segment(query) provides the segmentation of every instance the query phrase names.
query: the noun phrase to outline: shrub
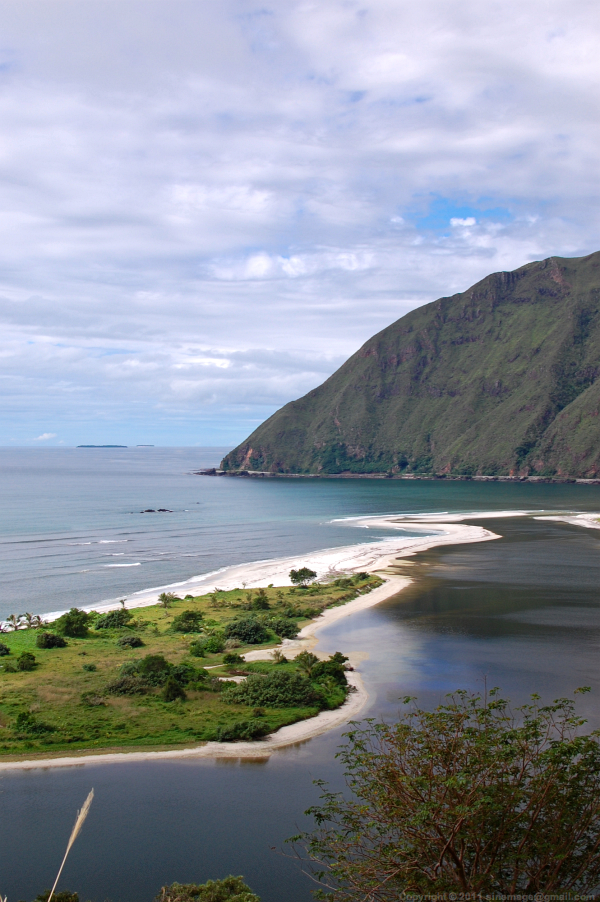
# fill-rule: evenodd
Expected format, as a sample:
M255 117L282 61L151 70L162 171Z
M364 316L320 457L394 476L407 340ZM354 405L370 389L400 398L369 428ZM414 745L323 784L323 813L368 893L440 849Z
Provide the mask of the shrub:
M271 731L268 723L255 719L250 719L237 722L228 726L221 727L217 730L216 737L217 742L236 741L246 741L262 737Z
M67 642L63 637L49 632L41 632L36 637L36 646L43 649L67 647Z
M34 655L29 652L22 652L20 656L17 659L17 669L20 671L33 671L37 665L36 659Z
M244 664L245 662L242 656L237 653L226 653L223 657L223 663L226 665L233 665Z
M238 639L247 644L259 644L269 640L269 632L261 622L252 617L247 617L235 620L228 624L225 630L225 636Z
M72 638L84 638L89 634L88 626L90 619L89 614L76 608L71 608L69 612L65 613L54 622L54 627L58 634Z
M97 665L94 663L86 663L82 665L82 669L85 671L90 672L95 672L97 669Z
M72 893L66 890L61 892L53 894L52 899L55 902L79 902L79 897L77 893ZM48 888L44 893L38 895L34 901L35 902L48 902L51 892Z
M311 684L307 678L297 673L277 670L266 675L258 674L252 674L241 684L229 687L225 691L226 700L231 703L246 705L250 707L267 707L272 708L322 706L322 696Z
M10 650L9 647L2 643L0 643L0 657L5 656L10 654Z
M312 668L310 676L312 681L317 682L330 678L343 687L347 684L346 672L342 664L331 659L328 661L318 661Z
M20 712L17 716L14 728L15 732L31 735L41 735L45 733L51 732L55 729L49 725L37 720L37 718L30 712Z
M296 622L292 619L281 617L283 618L269 618L268 625L279 638L295 638L298 634L298 627Z
M484 699L461 690L433 711L410 709L397 724L371 722L348 733L348 742L339 755L344 763L349 794L323 792L320 805L307 812L316 818L317 830L302 837L331 902L355 902L369 898L384 902L436 893L438 897L501 898L560 893L566 899L597 893L600 877L600 735L581 735L583 720L575 715L573 702L562 698L542 708L537 698L512 713L494 689Z
M133 618L132 613L124 607L107 613L98 617L94 625L94 629L120 629L126 627Z
M192 665L183 663L173 666L171 670L171 676L182 685L187 685L192 682L196 681L199 677L199 671L194 667ZM205 673L207 671L201 671Z
M202 631L203 625L203 616L200 611L184 610L174 618L171 627L173 630L186 633Z
M181 684L173 675L169 675L167 678L162 691L162 697L165 701L170 702L178 700L185 700L187 696Z
M141 659L137 664L137 672L145 681L155 686L163 685L166 681L171 670L171 665L163 656L159 654L148 655Z
M135 695L148 693L148 683L136 674L127 674L119 677L106 685L105 691L114 695Z
M215 634L208 637L204 642L204 648L206 652L213 653L218 653L222 652L225 646L224 637L220 634Z
M117 646L124 648L132 648L143 647L145 643L142 640L139 636L133 635L128 635L120 637L117 641Z
M159 895L155 898L154 902L260 902L259 897L252 893L241 877L228 876L222 880L214 881L210 880L203 884L183 884L175 883L169 886L163 887ZM64 900L64 902L71 902L71 900Z
M190 644L189 651L190 655L197 657L205 657L206 653L206 640L198 640L200 641L195 641Z
M250 606L251 610L269 610L271 606L270 606L267 595L264 589L260 588L257 593L256 597L251 601Z

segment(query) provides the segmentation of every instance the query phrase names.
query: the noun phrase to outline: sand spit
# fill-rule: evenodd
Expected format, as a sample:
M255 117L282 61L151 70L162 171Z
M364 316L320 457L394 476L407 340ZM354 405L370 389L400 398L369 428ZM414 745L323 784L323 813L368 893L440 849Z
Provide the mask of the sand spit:
M129 596L127 600L128 607L155 605L159 591L172 590L182 594L205 594L217 587L224 589L234 588L244 584L249 588L269 585L289 585L289 570L303 566L316 570L319 578L330 578L354 572L378 572L386 582L371 592L345 604L327 610L304 628L295 640L285 640L280 647L287 657L292 658L307 648L318 654L318 633L335 621L378 604L400 592L412 582L408 577L398 576L393 570L399 559L405 558L432 547L487 541L500 537L483 527L453 522L444 522L443 515L425 524L418 518L392 517L359 518L352 524L365 527L411 529L423 526L423 536L403 536L312 553L306 556L263 561L228 568L220 573L217 583L211 575ZM83 752L79 755L32 760L0 761L0 771L92 765L106 763L198 758L227 758L234 759L267 757L276 751L308 740L356 718L369 698L359 672L355 670L348 673L348 681L353 688L344 704L336 710L322 712L317 716L280 729L264 739L252 742L226 743L211 742L184 749L103 753ZM245 655L248 661L268 658L273 650L262 649ZM112 610L119 605L113 603L103 606L92 606L87 609ZM349 662L356 667L361 656L357 656Z

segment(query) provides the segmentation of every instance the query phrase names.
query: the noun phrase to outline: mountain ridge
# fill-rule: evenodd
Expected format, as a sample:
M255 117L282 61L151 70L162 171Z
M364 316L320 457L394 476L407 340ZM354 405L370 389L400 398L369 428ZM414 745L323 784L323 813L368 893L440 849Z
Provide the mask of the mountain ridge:
M529 475L595 478L600 469L600 251L582 258L551 258L526 264L514 271L493 273L463 292L439 299L410 312L373 336L320 386L277 411L221 461L223 470L247 469L292 474L389 473L403 475Z

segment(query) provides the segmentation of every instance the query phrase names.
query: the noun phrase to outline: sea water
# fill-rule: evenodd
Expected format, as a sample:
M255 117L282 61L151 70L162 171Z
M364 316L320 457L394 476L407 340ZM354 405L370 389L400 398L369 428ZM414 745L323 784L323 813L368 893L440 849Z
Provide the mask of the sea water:
M404 695L416 695L425 706L435 705L456 687L479 691L497 685L517 704L537 690L547 699L569 694L582 685L594 690L580 700L579 709L598 727L600 619L600 532L528 517L494 519L494 511L600 511L600 488L592 486L381 480L248 480L194 476L194 470L217 463L222 452L199 449L0 449L0 479L5 513L2 528L2 613L39 612L112 598L247 561L294 554L384 537L386 532L357 529L349 518L366 514L460 512L488 512L486 519L476 521L503 537L492 542L432 549L413 558L415 583L396 598L331 625L321 633L321 649L362 652L361 671L371 695L363 716L396 717ZM264 902L309 902L312 885L283 841L311 821L302 812L319 798L313 779L327 779L333 789L343 788L343 775L335 756L343 728L257 761L152 761L3 774L0 780L0 892L13 900L30 899L52 882L76 813L92 785L97 792L89 818L70 855L60 886L78 890L82 899L148 902L165 882L205 881L231 873L243 873ZM169 512L142 515L141 510L161 507Z

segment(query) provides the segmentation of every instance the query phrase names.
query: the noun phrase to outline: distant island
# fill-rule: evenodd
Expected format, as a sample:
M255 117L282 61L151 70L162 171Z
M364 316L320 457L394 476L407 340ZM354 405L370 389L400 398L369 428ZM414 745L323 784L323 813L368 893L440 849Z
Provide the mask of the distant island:
M93 445L80 445L75 447L80 448L126 448L129 446L123 445L112 444L100 445Z
M228 474L259 471L268 475L362 475L517 478L598 478L600 472L600 252L579 258L554 257L525 265L514 271L491 274L468 290L415 309L367 341L338 371L319 387L280 409L223 459L220 469Z

